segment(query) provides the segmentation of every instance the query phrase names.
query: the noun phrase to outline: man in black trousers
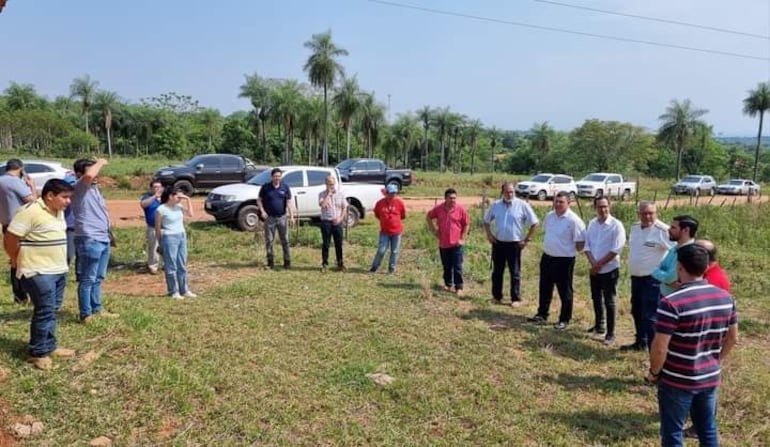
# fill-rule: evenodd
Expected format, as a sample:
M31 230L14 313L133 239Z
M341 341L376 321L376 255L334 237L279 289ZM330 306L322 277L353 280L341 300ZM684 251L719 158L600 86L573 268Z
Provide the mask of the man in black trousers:
M546 215L543 222L544 234L543 252L540 263L539 300L538 313L534 316L527 319L531 322L546 323L548 316L553 294L554 284L558 291L561 302L561 308L558 322L555 326L556 330L565 331L572 317L573 305L573 272L577 253L583 250L585 237L585 224L570 208L570 198L568 192L558 192L554 199L554 209Z

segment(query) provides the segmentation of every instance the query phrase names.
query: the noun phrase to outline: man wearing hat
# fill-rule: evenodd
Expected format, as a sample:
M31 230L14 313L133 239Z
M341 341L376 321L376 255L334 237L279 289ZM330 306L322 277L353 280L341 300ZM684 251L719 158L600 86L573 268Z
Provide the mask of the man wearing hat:
M388 273L393 275L398 260L399 250L403 228L402 220L406 218L406 210L403 201L397 197L398 191L398 186L394 184L388 184L385 190L386 196L377 202L374 209L374 215L380 222L380 228L379 243L377 252L370 268L370 272L374 273L378 270L389 244L390 246L390 255L388 267Z

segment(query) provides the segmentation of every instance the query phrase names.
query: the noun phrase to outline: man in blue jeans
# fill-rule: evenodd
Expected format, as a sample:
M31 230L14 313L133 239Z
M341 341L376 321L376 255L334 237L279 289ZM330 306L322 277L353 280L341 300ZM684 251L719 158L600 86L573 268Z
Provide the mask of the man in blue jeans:
M78 285L79 320L85 324L91 323L95 315L113 318L119 316L103 309L101 294L101 287L106 275L110 254L110 221L104 198L98 189L95 180L103 166L107 164L107 159L92 160L88 159L79 159L74 164L74 169L77 180L73 186L72 209L75 220L75 241L77 261L76 270Z
M74 350L56 347L56 312L62 304L68 268L66 253L67 249L66 226L63 210L70 204L73 187L61 179L51 179L44 186L41 198L22 207L15 215L8 227L6 235L9 240L8 248L11 262L25 290L29 295L34 307L30 328L29 361L34 367L43 370L49 370L52 366L51 356L66 357L74 355Z
M646 380L658 384L658 398L661 423L660 433L662 446L684 446L683 428L688 414L692 417L701 446L719 446L715 413L717 394L721 377L721 364L728 356L738 339L738 322L735 301L729 292L709 284L702 278L710 262L707 250L695 244L688 244L677 249L677 271L680 287L662 299L658 309L656 332L650 351L650 367Z

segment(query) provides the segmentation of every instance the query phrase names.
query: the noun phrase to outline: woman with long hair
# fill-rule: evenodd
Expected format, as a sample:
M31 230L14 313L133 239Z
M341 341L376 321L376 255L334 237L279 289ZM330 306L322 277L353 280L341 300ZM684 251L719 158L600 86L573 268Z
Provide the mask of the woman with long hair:
M155 228L155 234L161 248L164 262L164 268L168 295L173 299L195 298L197 295L190 291L188 287L186 263L187 259L187 248L186 233L184 225L184 216L193 218L193 211L191 201L179 188L167 187L161 195L161 204L156 211Z

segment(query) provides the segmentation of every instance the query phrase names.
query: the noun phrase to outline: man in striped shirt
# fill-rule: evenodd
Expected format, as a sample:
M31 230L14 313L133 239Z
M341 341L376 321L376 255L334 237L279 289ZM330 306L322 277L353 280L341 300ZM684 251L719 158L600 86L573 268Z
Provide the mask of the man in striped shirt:
M20 209L8 226L7 234L10 238L9 251L11 262L25 290L30 296L34 308L31 321L29 351L30 356L29 361L34 367L44 370L51 369L52 364L50 356L68 357L74 355L74 351L57 347L55 334L56 328L56 312L62 304L68 268L66 255L67 249L66 226L64 215L65 208L70 204L73 187L63 180L51 179L45 185L42 191L42 197Z
M661 300L658 311L655 336L650 352L650 368L647 378L650 382L658 383L658 395L661 423L660 432L663 446L684 446L683 431L685 421L689 412L697 429L700 446L718 446L718 435L715 414L717 391L720 384L721 364L738 341L738 321L734 298L727 292L706 282L702 277L709 264L708 252L701 246L690 244L678 248L677 254L677 271L681 287Z

